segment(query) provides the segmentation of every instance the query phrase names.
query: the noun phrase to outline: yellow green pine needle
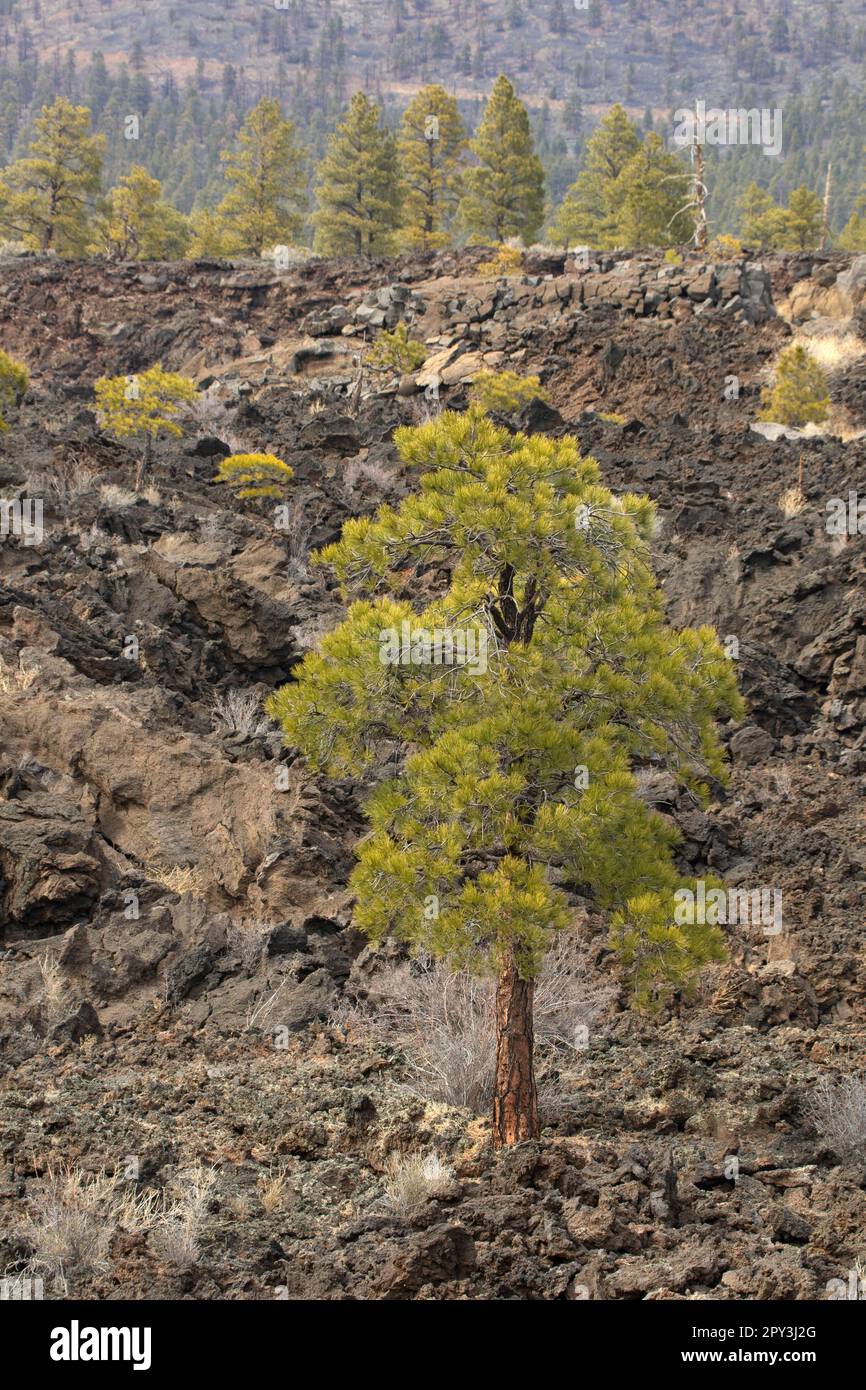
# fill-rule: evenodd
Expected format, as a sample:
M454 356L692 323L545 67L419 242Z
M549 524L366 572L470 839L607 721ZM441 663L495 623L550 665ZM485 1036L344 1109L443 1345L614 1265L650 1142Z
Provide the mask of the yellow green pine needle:
M226 484L232 488L238 498L282 498L287 484L293 475L293 468L272 454L239 454L224 458L219 464L214 482Z
M29 377L26 367L0 349L0 432L5 432L9 429L2 412L15 404L26 393L29 383Z
M179 437L183 432L173 419L185 404L193 402L197 395L195 383L181 375L164 371L161 364L146 371L127 377L100 378L95 385L97 413L101 427L119 440L144 437L155 438L161 431Z
M368 354L366 360L368 365L374 368L391 371L409 373L420 367L427 357L427 350L423 343L410 338L405 324L399 323L393 333L383 331Z
M639 1002L653 1003L673 989L688 989L705 963L721 957L724 938L717 927L676 926L674 894L682 882L673 862L677 830L642 799L633 768L651 762L704 799L707 779L725 777L715 718L743 713L733 668L711 628L674 630L665 623L663 599L648 564L655 511L646 496L615 496L601 483L597 463L581 456L576 439L510 434L475 407L465 414L446 413L422 427L398 429L394 439L403 462L421 473L419 490L396 507L345 523L341 540L319 553L316 562L332 566L351 605L345 618L266 703L290 746L302 750L311 766L336 778L378 778L365 804L371 832L359 844L352 880L356 924L376 942L390 935L472 971L495 970L507 956L516 958L524 977L534 977L555 933L575 921L567 890L590 896L611 917L610 943ZM426 662L419 638L413 663L382 661L383 637L405 625L412 631L475 629L487 636L484 664ZM517 612L536 604L535 624L524 640L510 640L499 595L505 573Z
M511 414L531 399L549 400L549 395L537 376L522 377L511 371L495 372L482 372L477 375L470 390L470 399L487 412Z
M800 428L810 422L821 423L829 416L830 400L826 378L819 364L802 345L793 345L782 352L779 359L774 387L763 391L760 419Z

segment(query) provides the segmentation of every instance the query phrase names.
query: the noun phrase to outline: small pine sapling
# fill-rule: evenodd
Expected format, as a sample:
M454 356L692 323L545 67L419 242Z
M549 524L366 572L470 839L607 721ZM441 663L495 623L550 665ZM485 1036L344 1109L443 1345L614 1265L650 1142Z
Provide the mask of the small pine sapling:
M255 453L234 455L221 459L213 482L229 485L239 499L283 499L289 482L293 475L292 467L272 454Z
M785 349L780 356L773 388L762 391L761 419L798 428L811 422L819 424L828 418L830 406L830 398L825 375L820 365L801 343Z
M118 440L137 440L143 443L135 478L135 491L140 492L150 471L154 440L161 431L178 438L184 432L174 419L184 405L194 402L197 394L195 383L181 375L164 371L160 363L146 371L135 375L100 378L95 385L97 414L101 427Z
M0 349L0 432L6 432L8 428L3 412L18 404L28 389L29 377L26 367Z

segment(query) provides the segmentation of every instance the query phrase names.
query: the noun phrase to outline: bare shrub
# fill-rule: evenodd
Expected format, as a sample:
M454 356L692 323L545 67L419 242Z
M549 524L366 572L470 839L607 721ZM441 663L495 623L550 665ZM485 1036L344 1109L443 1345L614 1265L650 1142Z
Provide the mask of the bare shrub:
M38 670L34 668L24 669L7 666L0 656L0 693L8 694L29 689L37 678Z
M56 461L28 477L27 486L29 495L40 495L49 500L64 512L73 500L92 489L99 475L98 471L87 464L76 453Z
M213 722L217 728L230 734L246 737L253 737L271 732L272 727L271 722L263 715L261 698L256 692L233 689L222 695L218 694L214 696L212 714Z
M347 466L342 477L344 490L350 498L363 483L369 483L377 493L382 494L392 491L395 484L395 478L382 464L354 458Z
M429 1198L446 1188L454 1174L441 1160L437 1154L391 1154L386 1165L385 1190L385 1202L394 1213L402 1217L409 1217L422 1207Z
M217 1171L198 1162L177 1175L174 1186L176 1195L166 1202L151 1235L150 1242L157 1254L170 1263L184 1269L194 1264L199 1257L201 1237L206 1217L217 1181Z
M50 1020L56 1018L62 1009L65 987L60 965L56 956L49 952L39 959L39 967L42 980L41 1001Z
M196 432L203 433L216 434L225 420L228 407L228 403L221 399L213 389L198 393L194 399L183 406L182 417Z
M294 982L291 976L285 976L271 993L261 993L247 1008L245 1023L247 1030L265 1027L270 1021L277 1005L287 984Z
M280 534L284 541L288 556L288 569L290 578L303 581L309 577L308 563L311 546L311 537L313 526L313 520L310 516L308 507L300 500L292 500L287 503L285 512L286 522L280 528Z
M821 1079L806 1099L803 1107L805 1115L821 1141L840 1159L861 1158L866 1154L866 1077L851 1075L834 1083L828 1078Z
M425 959L384 970L376 979L368 1004L344 1004L334 1019L359 1039L390 1047L404 1055L409 1089L422 1097L484 1113L492 1102L495 1059L494 981L464 972L452 972L445 963ZM535 990L535 1037L540 1046L562 1054L583 1047L580 1029L589 1027L614 994L612 986L589 978L583 949L576 939L562 934L547 956Z
M273 928L271 924L263 921L256 920L246 921L231 923L227 933L227 948L239 956L244 970L251 974L257 969L265 955L269 936Z
M26 1220L21 1236L32 1251L28 1266L29 1272L43 1271L54 1278L61 1291L67 1292L70 1279L106 1271L109 1266L109 1250L115 1234L121 1229L133 1233L150 1229L157 1219L159 1195L138 1193L121 1174L88 1174L76 1166L65 1164L56 1169L50 1169L41 1187L28 1201Z

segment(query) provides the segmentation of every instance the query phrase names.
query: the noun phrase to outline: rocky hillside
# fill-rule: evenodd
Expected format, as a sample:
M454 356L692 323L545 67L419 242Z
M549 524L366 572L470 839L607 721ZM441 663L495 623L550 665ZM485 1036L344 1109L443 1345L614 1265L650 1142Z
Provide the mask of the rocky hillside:
M826 502L847 497L863 475L863 441L838 437L766 438L750 426L777 352L796 330L846 341L830 390L847 438L864 424L864 341L858 336L866 266L833 256L771 259L763 266L594 257L585 268L560 258L528 260L526 274L497 282L479 275L480 250L392 262L312 262L280 273L267 265L66 265L38 257L0 264L0 345L31 366L32 387L0 445L0 498L43 498L45 534L40 545L9 534L0 542L0 1269L18 1270L36 1253L50 1269L44 1216L61 1185L88 1190L85 1174L124 1173L129 1195L167 1197L196 1216L195 1250L173 1228L106 1216L99 1255L62 1268L76 1297L269 1299L824 1299L866 1253L863 1161L808 1120L808 1097L825 1077L854 1076L866 1066L866 601L863 536L827 533ZM411 486L394 454L393 430L436 406L423 394L437 380L445 405L462 406L467 383L483 366L540 374L551 403L532 402L518 423L554 434L573 431L614 489L647 491L660 506L655 558L672 622L714 624L737 654L748 721L726 730L731 786L704 812L659 777L646 777L646 796L683 829L682 866L721 875L730 885L772 885L784 894L783 932L768 936L749 924L727 927L729 959L706 975L699 997L651 1019L629 1011L605 946L605 924L587 902L578 952L549 984L570 1024L588 1019L582 1045L542 1044L544 1135L541 1141L492 1157L485 1107L425 1084L400 1028L413 986L394 951L373 953L354 930L346 887L355 840L363 832L359 787L312 779L260 710L260 700L340 615L330 580L309 567L309 550ZM158 361L197 378L199 401L181 439L161 444L146 493L132 492L133 453L108 441L95 424L92 383L100 373L133 373ZM254 503L235 502L211 482L219 456L248 447L290 460L296 475L290 530ZM429 358L417 376L392 381L359 368L365 346L383 328L407 319ZM412 1196L397 1181L407 1154L429 1160Z

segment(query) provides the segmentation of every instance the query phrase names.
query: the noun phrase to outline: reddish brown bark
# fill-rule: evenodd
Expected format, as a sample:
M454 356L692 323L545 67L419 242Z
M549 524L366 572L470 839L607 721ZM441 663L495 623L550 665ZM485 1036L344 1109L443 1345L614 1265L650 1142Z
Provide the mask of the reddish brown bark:
M540 1135L534 1067L534 1041L533 1018L534 982L521 979L513 959L509 958L499 976L496 994L496 1027L497 1039L493 1129L494 1147L498 1148L536 1137Z

